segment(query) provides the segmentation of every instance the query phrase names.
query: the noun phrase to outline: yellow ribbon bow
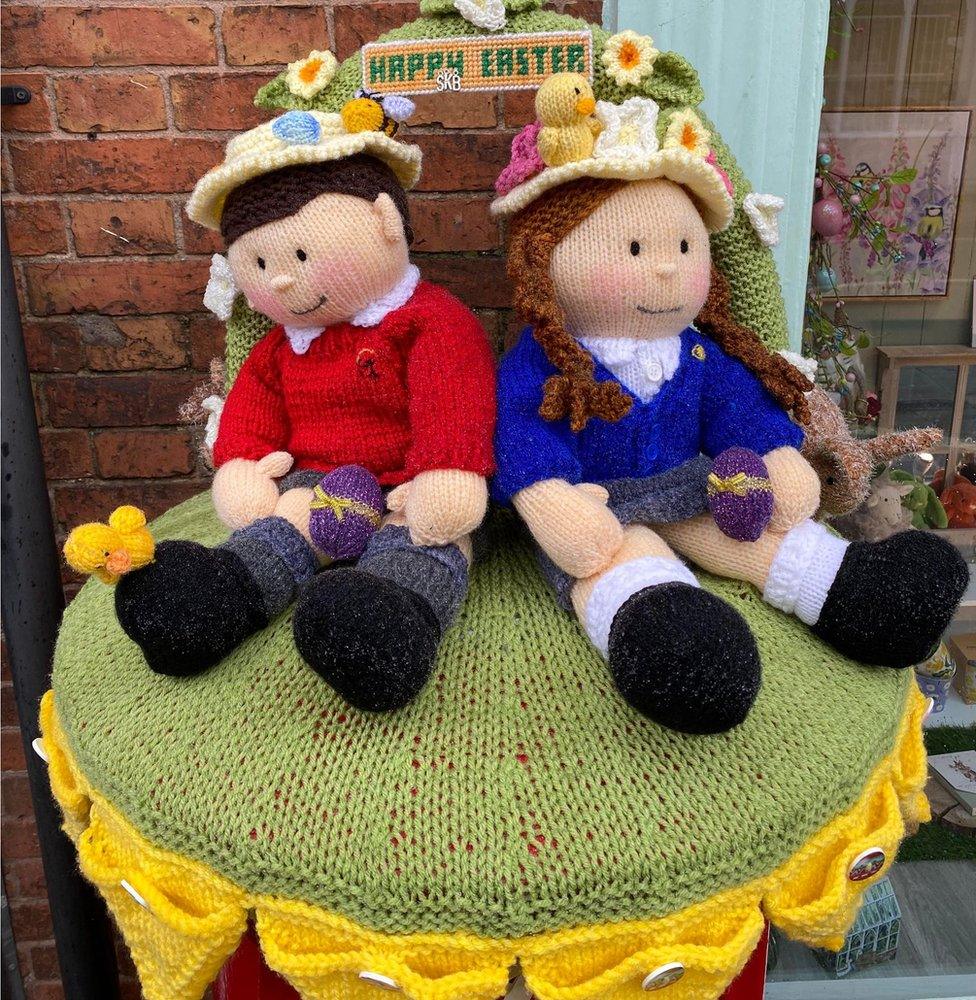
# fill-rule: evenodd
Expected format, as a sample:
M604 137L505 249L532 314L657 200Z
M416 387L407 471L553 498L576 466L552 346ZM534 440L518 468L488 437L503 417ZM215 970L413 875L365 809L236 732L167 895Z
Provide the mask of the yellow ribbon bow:
M310 510L330 510L338 521L343 522L346 512L357 514L363 517L375 527L379 526L381 519L380 513L367 505L351 498L326 494L319 484L313 488L313 498L310 502Z
M770 490L769 482L766 478L747 475L741 471L726 477L721 477L713 472L708 473L707 488L709 495L728 492L741 497L746 497L750 490Z

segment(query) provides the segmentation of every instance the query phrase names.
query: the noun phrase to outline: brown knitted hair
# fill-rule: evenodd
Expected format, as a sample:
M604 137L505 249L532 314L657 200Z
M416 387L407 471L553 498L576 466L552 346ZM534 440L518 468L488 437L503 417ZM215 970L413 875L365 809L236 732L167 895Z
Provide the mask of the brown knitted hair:
M257 227L292 215L318 196L327 193L352 195L372 202L382 193L389 195L401 215L408 244L413 240L406 194L391 168L381 161L368 155L359 154L344 159L319 163L294 165L254 178L228 193L221 216L221 232L227 245Z
M539 414L548 421L568 418L572 431L579 432L594 417L615 423L628 413L634 401L616 381L597 382L592 357L565 328L565 318L558 304L550 270L552 254L560 241L629 181L584 178L552 189L517 214L512 222L507 270L514 286L514 304L521 319L533 325L534 337L559 373L546 379ZM744 362L785 410L792 410L797 420L805 423L809 415L804 393L812 387L806 378L782 357L769 351L754 332L737 322L732 314L730 286L722 271L712 265L710 293L697 318L696 326L730 355Z

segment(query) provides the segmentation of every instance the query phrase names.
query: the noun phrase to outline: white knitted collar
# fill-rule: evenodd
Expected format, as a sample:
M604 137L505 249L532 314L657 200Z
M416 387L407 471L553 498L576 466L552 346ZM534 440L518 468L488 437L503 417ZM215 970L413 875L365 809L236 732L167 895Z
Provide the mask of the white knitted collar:
M403 306L412 296L420 280L420 271L416 265L409 264L402 277L390 291L380 298L370 303L348 321L352 325L364 327L374 326L379 323L391 312ZM323 327L301 327L285 325L284 330L287 338L295 354L305 355L314 341L323 331Z
M403 306L412 296L420 280L420 271L416 265L409 264L403 276L395 286L385 295L371 303L349 320L352 325L366 327L373 326L379 323L391 312Z
M672 378L680 364L681 354L681 334L672 337L649 340L641 338L607 337L577 338L582 346L602 364L629 390L646 402L655 396L663 384Z

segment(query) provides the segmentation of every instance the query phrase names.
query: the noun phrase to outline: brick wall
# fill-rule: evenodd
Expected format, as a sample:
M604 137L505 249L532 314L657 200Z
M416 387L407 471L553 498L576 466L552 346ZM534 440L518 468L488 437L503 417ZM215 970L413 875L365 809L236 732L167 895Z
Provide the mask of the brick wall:
M419 15L415 2L238 4L225 0L168 4L136 0L81 6L58 0L7 3L2 12L4 84L25 84L35 96L29 105L4 109L2 164L4 207L15 267L58 539L80 520L102 519L120 502L136 502L153 515L205 488L208 480L186 429L177 421L177 407L205 377L207 365L222 349L222 327L200 304L211 252L222 249L212 235L186 220L182 207L193 182L218 160L228 135L268 117L250 104L256 88L309 49L330 47L341 59L375 36ZM448 286L477 311L497 344L510 323L499 226L488 217L489 187L506 159L512 134L530 115L531 94L478 94L421 98L410 135L425 149L425 176L413 200L416 259L427 277ZM3 869L28 996L35 1000L53 1000L61 994L9 685L3 686ZM559 0L549 6L600 21L600 0ZM78 583L66 575L69 596Z

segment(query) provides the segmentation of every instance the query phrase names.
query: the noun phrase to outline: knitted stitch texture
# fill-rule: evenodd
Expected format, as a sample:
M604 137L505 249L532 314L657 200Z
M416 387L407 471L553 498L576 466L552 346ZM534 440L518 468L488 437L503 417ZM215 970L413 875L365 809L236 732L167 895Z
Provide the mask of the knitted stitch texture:
M732 310L738 321L756 331L773 350L787 346L788 337L785 307L771 250L759 241L741 203L752 188L713 124L698 110L704 124L710 131L712 150L734 186L736 210L731 224L725 231L712 237L713 259L729 279L733 291ZM610 33L598 26L549 10L539 10L539 0L509 0L507 32L523 32L591 29L594 42L594 97L618 104L634 91L624 92L608 74L600 58ZM331 83L311 100L290 93L284 73L258 91L254 103L270 109L311 109L338 112L362 84L360 56L358 52L344 60ZM656 57L653 74L645 80L639 91L661 105L660 130L662 139L667 122L667 112L676 107L699 106L704 96L695 70L680 54L664 51ZM425 16L379 36L379 40L452 37L482 34L482 30L457 15L450 0L432 0L420 9ZM226 355L228 386L256 340L273 325L269 321L248 309L239 296L228 325Z
M265 957L309 1000L369 1000L376 988L358 978L366 970L394 979L413 1000L488 1000L503 993L511 965L518 959L531 991L541 1000L620 1000L637 996L646 971L669 961L682 961L688 972L668 993L679 1000L714 1000L742 966L759 937L764 915L790 935L816 946L840 947L867 884L848 879L850 861L868 847L880 848L887 858L878 876L888 869L906 827L929 818L928 804L920 790L927 774L920 726L926 701L912 684L905 704L890 706L900 721L885 739L885 750L851 806L816 831L794 854L769 873L661 917L573 926L516 938L480 936L467 932L385 934L296 899L249 892L191 856L176 853L147 839L82 770L60 715L67 697L49 692L42 701L41 724L52 789L62 808L65 829L78 846L81 868L106 898L136 961L147 1000L196 1000L241 937L248 910L254 911ZM619 846L630 832L647 835L635 813L615 832ZM664 775L684 758L679 740L656 770ZM515 847L536 845L532 858L541 857L539 836L520 839ZM170 801L153 785L156 813ZM525 881L534 876L536 862L519 865ZM462 858L479 857L473 845L460 853ZM618 776L612 767L604 772L611 783ZM590 831L590 849L602 839ZM383 812L369 818L386 825ZM757 771L755 782L774 777Z
M764 686L745 724L708 742L668 732L629 710L614 688L606 666L574 620L555 606L528 544L511 539L512 520L504 517L489 529L490 555L475 567L469 599L443 644L430 683L410 707L380 720L352 710L308 669L295 650L287 613L237 649L221 666L187 684L151 673L115 621L111 588L88 583L66 611L52 677L61 721L79 767L94 786L153 844L207 865L246 891L300 900L390 934L466 930L493 938L514 937L569 927L661 917L776 871L820 829L857 803L876 766L890 752L912 679L910 673L865 668L833 653L801 624L766 606L750 586L700 575L702 584L741 611L756 638L764 664ZM226 536L205 494L174 509L152 526L156 538L183 537L213 546ZM818 852L819 884L798 887L795 906L818 899L825 872ZM848 844L870 848L885 805ZM850 850L838 844L831 865L843 866ZM737 822L729 822L728 801L736 802Z
M492 469L491 435L494 415L494 367L488 343L478 322L453 296L437 286L422 282L408 303L368 329L341 322L324 331L303 355L296 355L281 327L275 327L251 352L227 398L214 451L215 466L236 458L257 460L274 451L285 450L295 458L296 467L327 471L350 462L365 466L385 485L400 484L429 469L460 469L486 476ZM448 361L464 378L443 379L443 365Z

